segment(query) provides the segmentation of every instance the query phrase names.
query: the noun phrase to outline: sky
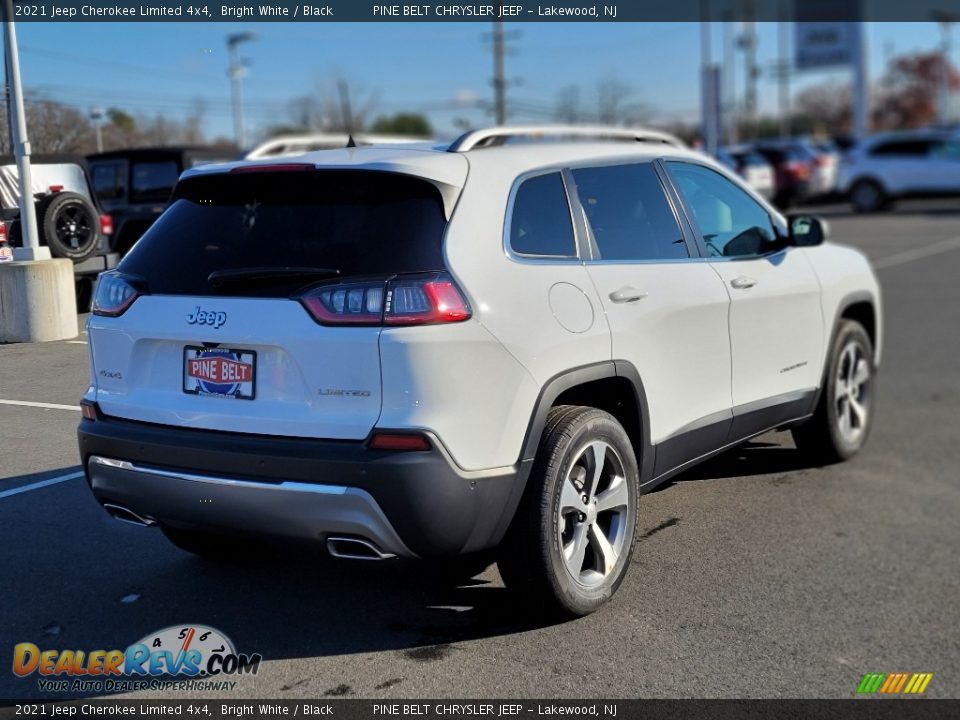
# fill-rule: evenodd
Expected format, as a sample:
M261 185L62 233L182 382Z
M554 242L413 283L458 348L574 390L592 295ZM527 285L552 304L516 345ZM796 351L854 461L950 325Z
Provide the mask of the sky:
M294 98L328 91L338 75L348 79L355 103L372 102L375 116L404 111L424 112L441 138L458 134L458 120L478 127L492 122L489 113L469 101L492 99L489 23L22 23L17 26L23 83L29 92L82 109L118 107L136 115L182 117L202 104L206 136L233 136L225 37L233 32L254 30L259 37L241 48L250 65L243 85L248 133L252 140L260 138L269 126L290 122L289 102ZM585 106L594 101L597 83L613 76L629 90L624 101L648 106L652 123L697 119L699 105L700 23L559 23L508 24L508 103L514 103L509 121L548 121L562 88L578 84ZM871 77L879 77L891 55L938 49L943 37L936 23L869 23L867 37ZM758 64L763 72L757 86L761 112L774 112L778 88L770 70L777 57L777 24L758 23ZM849 80L849 70L800 73L793 82L794 90L814 83ZM722 28L719 22L711 27L715 60L720 61ZM743 61L737 53L736 93L743 92ZM960 41L954 41L954 63L960 65Z

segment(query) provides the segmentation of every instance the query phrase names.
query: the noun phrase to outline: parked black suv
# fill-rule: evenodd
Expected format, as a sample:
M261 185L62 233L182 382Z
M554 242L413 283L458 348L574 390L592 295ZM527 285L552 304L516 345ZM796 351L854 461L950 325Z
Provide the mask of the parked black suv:
M174 185L183 171L199 165L236 160L237 152L230 148L223 149L198 147L164 147L118 150L88 156L94 186L99 200L112 216L115 228L111 248L123 256L147 230L164 210L171 196Z
M111 251L112 222L110 216L104 213L94 192L85 158L74 155L34 155L30 157L33 189L40 243L48 247L53 257L72 259L77 283L77 306L84 312L89 306L94 281L99 273L114 268L119 260L118 254ZM19 203L20 195L18 168L12 156L0 156L0 220L11 246L17 247L22 244Z

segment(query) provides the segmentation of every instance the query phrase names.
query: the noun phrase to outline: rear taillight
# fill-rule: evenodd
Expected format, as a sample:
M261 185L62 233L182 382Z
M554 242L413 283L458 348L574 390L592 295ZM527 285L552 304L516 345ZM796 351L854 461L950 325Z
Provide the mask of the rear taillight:
M115 271L101 273L98 279L92 307L93 314L101 316L116 317L124 313L141 294L135 286L123 275Z
M6 243L8 240L7 223L1 220L0 221L0 243Z
M98 420L98 413L96 404L87 400L82 400L80 404L83 420L94 421Z
M101 234L107 235L111 235L113 232L113 222L112 217L108 214L100 214L100 222Z
M303 295L300 300L316 321L325 325L370 325L403 326L460 322L471 317L469 306L451 278L444 273L433 273L425 276L409 277L397 277L390 280L343 282L321 286Z
M792 161L787 163L787 171L796 179L801 180L805 180L809 179L811 172L810 164L804 161Z

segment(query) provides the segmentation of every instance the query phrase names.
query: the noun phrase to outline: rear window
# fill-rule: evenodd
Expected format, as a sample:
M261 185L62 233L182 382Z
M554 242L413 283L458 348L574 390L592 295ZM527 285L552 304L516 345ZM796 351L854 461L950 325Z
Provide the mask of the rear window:
M148 291L155 294L289 297L311 281L293 278L244 284L232 283L217 290L207 279L214 271L237 271L256 268L327 268L339 270L339 278L443 270L442 239L446 224L440 192L427 181L393 173L365 171L309 171L221 174L186 179L177 186L173 202L121 263L120 270L143 278Z
M179 172L177 163L172 161L148 162L139 162L134 164L132 176L132 192L134 201L141 202L166 202L169 198L178 178Z
M748 166L757 166L762 167L768 164L766 159L758 153L747 153L742 156L743 163Z
M111 162L94 164L91 171L93 184L98 198L102 201L122 200L126 194L126 182L127 168L125 162Z

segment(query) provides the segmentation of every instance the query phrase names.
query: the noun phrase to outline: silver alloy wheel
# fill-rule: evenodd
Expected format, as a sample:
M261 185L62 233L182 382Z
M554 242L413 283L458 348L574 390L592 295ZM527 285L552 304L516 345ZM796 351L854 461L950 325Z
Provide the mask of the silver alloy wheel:
M621 458L615 449L605 441L594 439L579 450L562 482L557 513L557 539L566 569L576 582L587 587L598 585L613 572L626 549L628 522L630 518L630 491Z
M846 344L840 354L835 382L835 397L838 431L845 442L853 444L859 440L867 425L870 399L869 395L870 365L861 344L852 340Z

